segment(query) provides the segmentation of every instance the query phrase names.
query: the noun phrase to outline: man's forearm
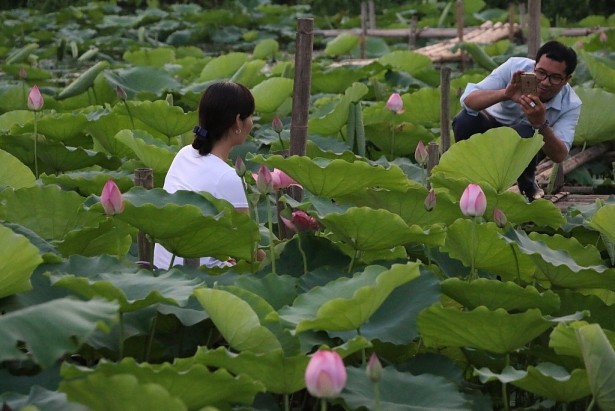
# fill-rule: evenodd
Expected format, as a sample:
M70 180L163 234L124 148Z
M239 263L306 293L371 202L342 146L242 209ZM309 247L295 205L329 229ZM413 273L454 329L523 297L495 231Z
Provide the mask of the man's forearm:
M471 109L477 111L485 110L484 109L500 102L504 101L508 99L505 95L505 89L498 90L476 90L470 93L464 100L465 105Z
M543 137L544 145L542 149L549 158L556 163L559 163L565 160L568 154L568 150L566 144L557 137L551 127L545 127L541 133Z

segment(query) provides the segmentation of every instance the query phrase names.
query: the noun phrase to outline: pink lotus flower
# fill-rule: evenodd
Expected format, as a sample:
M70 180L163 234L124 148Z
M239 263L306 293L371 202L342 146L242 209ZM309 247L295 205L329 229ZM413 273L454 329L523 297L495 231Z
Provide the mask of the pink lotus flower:
M119 99L123 101L126 101L128 97L127 98L127 94L124 88L123 88L119 85L117 85L116 88L116 94Z
M347 376L345 367L341 357L336 351L326 351L322 350L315 353L311 358L307 366L305 373L305 381L308 392L313 396L319 398L334 398L338 396L346 384Z
M462 213L466 216L482 216L486 210L487 202L486 197L480 186L477 184L469 184L464 191L461 197L460 202L460 208Z
M289 220L283 217L281 219L285 226L292 230L296 232L302 232L315 231L319 229L320 225L318 221L313 217L308 214L305 211L300 210L292 212L291 216L292 220Z
M371 355L366 368L366 373L368 377L371 381L375 383L379 381L382 377L383 367L378 357L374 351Z
M245 164L241 156L237 156L235 163L235 169L238 176L243 177L246 173L247 169Z
M44 104L44 100L42 95L39 90L38 86L34 85L29 92L27 104L30 109L34 111L38 111L42 108Z
M284 127L284 126L280 118L277 115L273 117L272 122L272 127L275 132L279 134L283 131Z
M256 183L257 190L262 194L267 194L273 192L274 188L273 181L273 177L271 172L266 165L261 165L257 173L253 173L253 177Z
M424 202L424 206L426 211L430 212L435 208L436 204L436 194L434 190L430 190Z
M391 94L386 104L386 108L392 111L397 114L400 114L404 112L404 104L402 99L399 93L394 93L392 94Z
M274 169L272 173L273 184L273 188L276 190L287 188L292 185L301 186L297 182L285 173L278 169Z
M507 218L503 211L500 209L496 207L493 211L493 219L497 226L501 228L505 227L507 223Z
M124 204L121 192L116 184L113 180L108 180L104 186L102 192L101 197L101 203L106 215L114 215L123 212L124 208Z
M422 141L423 140L420 140L415 150L415 159L417 163L421 165L425 165L427 162L429 156L426 148Z

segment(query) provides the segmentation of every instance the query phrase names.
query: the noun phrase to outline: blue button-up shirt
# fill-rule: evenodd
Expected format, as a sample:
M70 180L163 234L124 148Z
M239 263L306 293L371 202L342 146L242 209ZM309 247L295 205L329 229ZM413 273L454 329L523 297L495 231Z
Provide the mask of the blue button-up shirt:
M556 136L566 144L569 151L574 139L575 130L580 114L582 102L570 85L566 84L553 98L544 104L546 109L546 117ZM468 83L465 90L460 99L461 104L470 115L478 115L477 111L471 109L464 104L465 98L475 90L494 90L506 88L515 72L521 70L527 72L534 72L535 61L529 58L517 57L511 57L504 63L494 70L484 79L477 84ZM511 100L506 100L485 109L493 118L503 125L510 126L521 124L531 125L525 116L519 104Z

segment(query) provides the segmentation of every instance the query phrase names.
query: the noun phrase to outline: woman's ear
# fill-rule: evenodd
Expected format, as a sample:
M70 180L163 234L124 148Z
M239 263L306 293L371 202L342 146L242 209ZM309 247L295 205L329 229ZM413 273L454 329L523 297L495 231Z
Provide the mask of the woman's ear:
M237 114L236 117L235 125L234 126L234 130L232 131L236 132L237 130L241 130L243 125L243 121L240 116L240 114Z

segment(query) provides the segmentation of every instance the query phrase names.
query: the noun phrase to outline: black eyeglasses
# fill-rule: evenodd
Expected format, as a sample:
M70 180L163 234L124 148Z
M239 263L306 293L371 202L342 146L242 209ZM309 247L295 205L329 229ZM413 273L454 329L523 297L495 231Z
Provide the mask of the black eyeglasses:
M536 79L539 81L543 81L546 78L548 78L551 85L555 85L556 86L561 84L561 83L566 79L559 74L556 73L550 74L549 74L545 71L541 69L536 69L535 72Z

